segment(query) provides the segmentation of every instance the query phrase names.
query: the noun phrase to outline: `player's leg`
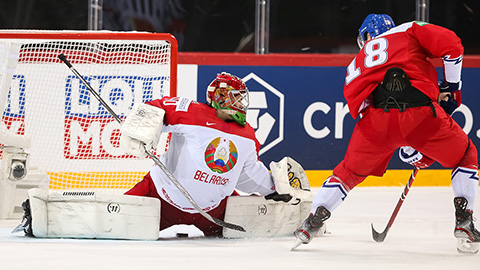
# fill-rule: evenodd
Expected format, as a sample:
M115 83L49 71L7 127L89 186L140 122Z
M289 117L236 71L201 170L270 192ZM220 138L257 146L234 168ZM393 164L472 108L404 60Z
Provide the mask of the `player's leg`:
M160 197L157 192L156 188L151 178L150 173L147 173L144 177L142 181L138 182L136 185L126 192L125 191L125 195L145 196L148 197L160 198Z
M179 209L167 202L161 199L161 213L160 230L165 229L174 225L178 225L182 224L187 225L193 225L201 231L208 237L218 237L222 236L222 227L215 224L208 220L203 216L199 213L191 213L183 211ZM217 219L224 220L226 204L226 199L223 199L217 207L207 212L208 214Z
M395 149L390 147L396 143L387 144L384 140L390 137L382 131L389 123L388 117L383 116L380 110L371 110L367 109L365 115L356 125L351 138L344 160L338 165L335 168L332 176L328 177L320 188L315 197L312 204L312 209L309 216L294 233L301 243L309 243L334 210L345 200L349 192L369 175L374 175L381 176L385 171L389 161Z
M458 251L464 253L474 253L478 252L478 244L475 246L463 244L464 239L473 242L480 242L480 234L475 228L472 217L474 204L477 196L479 183L478 172L478 159L477 150L475 146L459 125L436 104L437 117L420 126L422 138L416 138L412 136L411 144L414 148L437 161L445 167L453 167L451 177L454 200L456 223L454 231L455 237L459 239ZM418 140L427 140L422 142Z
M136 184L135 186L125 193L125 195L130 195L151 197L158 198L161 202L160 206L161 206L160 230L168 228L174 225L193 225L203 232L205 236L212 237L221 237L223 228L213 223L198 213L190 213L181 210L162 199L159 195L149 173L143 178L143 180ZM226 204L226 199L224 199L217 207L209 211L207 211L209 215L220 220L224 220ZM235 193L231 195L237 195Z
M477 164L478 160L476 147L471 143L462 159L452 171L452 186L454 195L455 217L455 223L454 236L458 239L457 250L461 253L474 254L478 252L480 239L480 232L475 228L473 214L473 209L477 194L479 182Z
M467 202L465 209L472 212L477 195L479 183L478 170L478 163L477 150L474 144L470 143L465 154L457 164L453 168L451 177L452 181L452 185L454 197L459 197L464 198Z
M390 118L394 118L397 116L390 114L385 114L381 109L367 109L362 119L356 125L352 134L346 154L343 161L336 166L333 171L333 175L326 179L313 200L312 213L315 211L316 207L323 206L330 211L335 210L347 196L350 191L356 186L365 180L366 177L370 175L379 176L383 175L392 156L399 142L396 142L394 136L389 136L396 131L389 127L391 122Z
M221 236L222 229L223 228L209 221L200 214L194 214L182 211L164 200L159 196L154 184L149 173L138 183L131 189L124 194L129 195L153 197L160 199L161 203L161 207L160 230L168 228L174 225L178 225L182 224L187 225L193 225L203 232L205 236ZM223 220L225 212L225 202L222 202L218 207L208 212L213 217Z
M469 138L458 124L452 119L450 115L446 114L438 104L433 103L436 113L435 117L432 116L429 108L425 107L412 108L399 115L399 125L403 126L402 135L405 139L406 145L410 146L441 164L443 167L450 168L456 167L465 155L470 143ZM416 122L412 124L412 118L417 118Z

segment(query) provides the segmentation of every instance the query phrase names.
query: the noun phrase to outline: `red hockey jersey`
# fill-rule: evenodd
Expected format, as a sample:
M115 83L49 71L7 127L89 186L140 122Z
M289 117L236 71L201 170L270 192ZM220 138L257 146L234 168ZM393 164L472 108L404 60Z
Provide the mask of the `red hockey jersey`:
M396 27L367 42L350 64L347 69L344 87L344 95L347 101L351 115L355 119L363 109L371 104L370 96L372 92L383 79L387 70L393 67L402 68L410 79L412 86L420 90L436 102L439 94L437 73L429 58L443 58L444 68L444 77L446 81L455 83L460 81L463 55L463 47L460 40L454 32L442 27L422 22L409 22Z

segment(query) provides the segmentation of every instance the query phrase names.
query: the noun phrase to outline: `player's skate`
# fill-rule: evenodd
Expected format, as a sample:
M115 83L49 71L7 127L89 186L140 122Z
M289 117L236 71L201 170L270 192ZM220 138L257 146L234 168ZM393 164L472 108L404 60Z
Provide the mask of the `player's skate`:
M465 198L461 197L455 197L454 201L456 221L456 227L455 225L454 235L457 239L457 252L464 254L475 254L479 251L480 233L475 227L473 222L472 211L467 209L466 208L468 202Z
M293 250L301 244L307 244L311 241L313 237L317 235L322 228L324 228L324 222L329 218L331 214L329 210L322 206L321 206L316 209L315 214L311 214L307 218L297 230L295 230L294 234L296 238L296 241L292 249Z

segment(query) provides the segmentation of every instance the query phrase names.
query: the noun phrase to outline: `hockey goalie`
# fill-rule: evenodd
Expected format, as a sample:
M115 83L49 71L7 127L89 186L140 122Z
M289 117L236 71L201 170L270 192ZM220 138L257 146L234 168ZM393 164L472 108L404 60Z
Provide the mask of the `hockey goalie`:
M139 236L120 235L109 235L106 230L115 230L114 225L125 228L125 224L139 218L134 208L145 209L143 223L152 231L141 239L156 239L155 233L175 225L195 225L206 237L247 237L252 236L265 237L290 235L307 215L311 206L311 195L308 180L302 166L290 157L286 157L277 162L270 162L270 171L259 159L260 142L256 139L254 129L245 121L248 105L248 90L242 79L225 72L217 75L207 88L207 104L202 104L184 97L167 97L142 104L135 104L121 127L120 146L128 153L141 158L147 157L148 150L156 148L161 132L172 133L168 151L160 157L161 164L165 164L166 170L155 164L143 179L121 197L103 198L99 195L79 194L43 194L33 191L24 207L27 213L19 228L34 236L49 237L63 236L61 228L53 233L49 228L52 222L50 212L54 208L60 212L72 210L69 214L74 216L79 210L73 208L71 201L66 200L65 196L75 197L74 201L83 207L87 204L93 207L101 205L100 209L113 211L112 204L123 209L124 202L133 205L124 220L115 219L109 227L78 226L79 234L91 230L90 234L76 235L81 237L134 239ZM234 223L246 230L233 230L211 220ZM110 214L102 212L96 218L103 223L109 221ZM63 215L55 223L70 219ZM78 217L78 223L84 222L87 217Z

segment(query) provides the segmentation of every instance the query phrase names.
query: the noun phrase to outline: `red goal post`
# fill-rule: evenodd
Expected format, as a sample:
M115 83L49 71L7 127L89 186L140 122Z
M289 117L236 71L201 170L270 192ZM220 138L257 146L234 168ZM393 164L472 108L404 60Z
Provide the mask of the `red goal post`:
M177 76L177 62L178 44L173 35L161 33L94 31L0 30L0 109L2 113L0 124L0 132L29 136L32 145L24 151L28 152L27 181L39 175L48 176L50 189L83 189L108 190L117 193L127 190L140 180L154 163L149 159L140 160L125 153L119 146L119 125L103 106L92 96L80 80L59 60L58 55L63 54L121 118L125 117L134 104L166 96L176 96ZM0 170L0 181L6 180L5 172L8 168ZM0 148L0 157L4 156Z

